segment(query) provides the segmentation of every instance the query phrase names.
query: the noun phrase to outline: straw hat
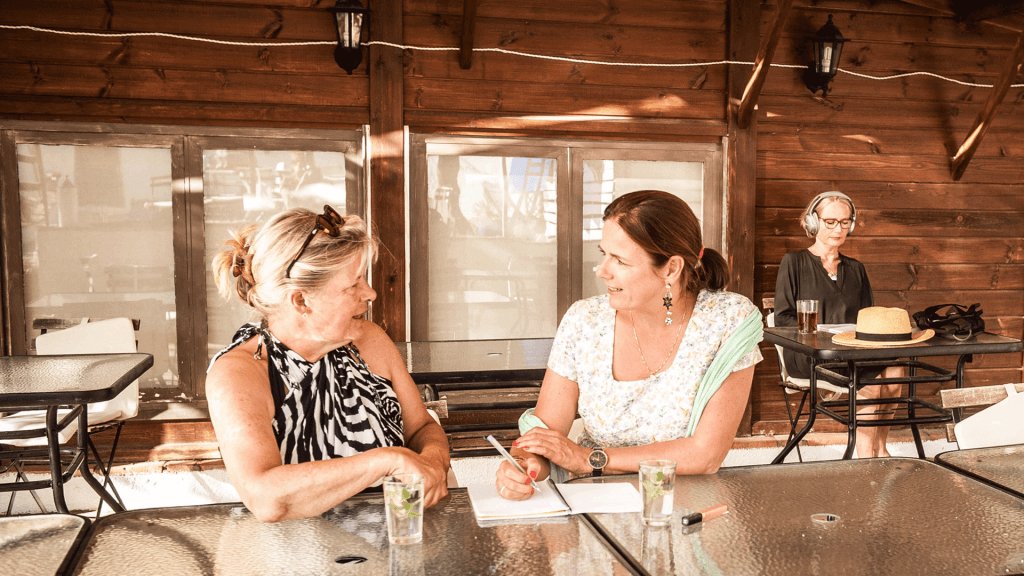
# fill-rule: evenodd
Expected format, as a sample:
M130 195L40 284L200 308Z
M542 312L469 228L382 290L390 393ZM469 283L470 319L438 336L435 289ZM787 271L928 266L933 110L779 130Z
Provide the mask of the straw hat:
M901 308L869 307L860 310L857 317L856 330L840 333L833 336L833 342L840 345L873 347L902 346L915 344L926 341L934 336L934 330L929 329L912 334L909 314Z

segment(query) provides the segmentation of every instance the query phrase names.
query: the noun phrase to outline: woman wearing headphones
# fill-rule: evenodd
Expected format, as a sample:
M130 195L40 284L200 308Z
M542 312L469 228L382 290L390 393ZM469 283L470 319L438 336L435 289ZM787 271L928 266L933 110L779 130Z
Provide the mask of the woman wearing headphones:
M777 279L775 297L775 322L777 326L797 326L796 300L817 300L819 304L819 322L827 324L855 324L859 310L874 305L869 279L862 263L838 252L856 226L856 209L849 196L837 191L830 191L817 195L802 214L801 223L807 235L815 241L809 248L786 254L782 259ZM889 456L886 444L889 427L857 427L857 454L859 458ZM785 363L790 375L799 378L810 378L810 358L787 349L783 353ZM900 395L901 386L897 384L880 386L865 386L857 393L860 398L894 397ZM859 411L862 419L891 418L894 405L864 406ZM885 369L884 377L902 377L903 369L897 367ZM884 374L879 371L864 377L877 377Z

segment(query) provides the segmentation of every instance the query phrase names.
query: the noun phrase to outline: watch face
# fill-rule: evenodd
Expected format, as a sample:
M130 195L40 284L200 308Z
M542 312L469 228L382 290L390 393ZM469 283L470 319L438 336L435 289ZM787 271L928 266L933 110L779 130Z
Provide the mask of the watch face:
M602 449L594 449L589 456L588 460L591 467L595 469L601 469L607 464L608 458L607 454Z

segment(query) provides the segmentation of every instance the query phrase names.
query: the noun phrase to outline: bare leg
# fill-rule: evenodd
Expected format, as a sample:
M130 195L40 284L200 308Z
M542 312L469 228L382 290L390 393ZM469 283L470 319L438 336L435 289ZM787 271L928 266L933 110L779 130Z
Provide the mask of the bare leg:
M862 459L867 458L873 458L877 456L875 438L879 429L874 427L858 426L856 433L856 449L857 457ZM858 408L857 413L859 420L873 420L877 419L877 412L880 407L873 405L863 405ZM876 386L865 386L858 391L857 396L858 399L873 399L879 397L880 387Z
M887 448L887 439L889 431L889 426L876 428L875 445L876 456L886 457L890 455ZM898 397L902 395L902 385L898 384L889 384L891 385L880 386L882 397ZM899 378L905 376L905 371L903 367L890 367L879 377L886 378ZM881 405L878 409L887 412L878 416L881 419L892 419L897 405L895 404Z
M888 426L880 427L857 427L857 452L858 458L886 457L890 455L887 448ZM897 397L901 395L902 386L898 384L864 386L858 393L858 398L865 399L871 399ZM858 415L861 420L892 419L896 404L884 404L882 405L866 405L858 408ZM880 377L891 378L902 377L904 372L902 367L889 367Z

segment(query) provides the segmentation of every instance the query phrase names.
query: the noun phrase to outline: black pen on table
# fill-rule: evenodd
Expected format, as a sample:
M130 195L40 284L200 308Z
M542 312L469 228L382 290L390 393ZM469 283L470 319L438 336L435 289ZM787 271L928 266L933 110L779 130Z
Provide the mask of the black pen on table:
M492 435L489 435L485 438L500 452L503 457L514 465L518 471L522 472L525 475L529 476L527 473L519 464L500 444ZM538 494L542 491L540 488L531 477L530 484Z
M682 516L682 526L688 526L712 519L728 512L728 506L725 504L720 504L702 511Z

